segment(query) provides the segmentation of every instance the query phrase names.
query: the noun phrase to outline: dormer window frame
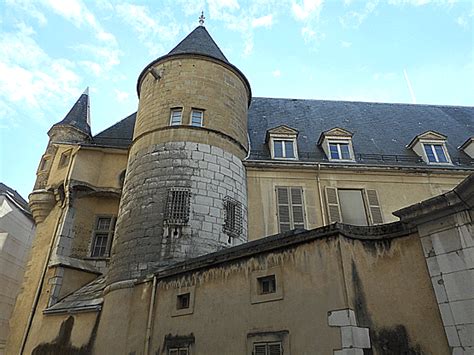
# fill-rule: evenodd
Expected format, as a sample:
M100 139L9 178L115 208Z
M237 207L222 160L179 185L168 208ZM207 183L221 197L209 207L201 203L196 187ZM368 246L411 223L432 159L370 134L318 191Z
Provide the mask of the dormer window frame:
M298 131L295 130L287 126L281 126L274 128L267 131L267 143L269 144L269 148L272 160L289 160L294 161L299 160L297 140ZM275 147L278 142L281 142L281 156L277 156ZM293 156L287 156L292 149Z
M474 159L474 135L473 137L469 137L462 145L457 148L458 150L463 152L472 159Z
M415 152L426 164L434 166L447 166L453 164L447 148L446 143L447 137L440 133L433 131L428 131L423 133L416 136L407 146L407 148ZM440 146L445 157L447 161L440 161L439 152L437 152L434 146ZM426 150L428 146L430 146L432 155L436 161L430 161L430 158L427 153Z
M332 162L355 162L355 157L352 140L352 133L342 128L338 127L331 128L333 129L322 132L319 139L317 144L322 147L325 153L328 160ZM348 148L349 158L344 158L343 156L344 154L341 148L342 145L347 145ZM333 157L331 150L331 145L337 145L337 157Z

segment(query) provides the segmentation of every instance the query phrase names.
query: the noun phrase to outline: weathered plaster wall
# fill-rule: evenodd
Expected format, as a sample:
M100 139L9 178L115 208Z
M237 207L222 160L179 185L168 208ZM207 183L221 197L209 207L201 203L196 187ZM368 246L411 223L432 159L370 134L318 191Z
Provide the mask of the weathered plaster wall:
M377 169L372 172L363 167L359 168L327 168L321 167L320 178L322 199L323 205L321 209L320 198L317 182L318 171L317 166L302 168L293 165L288 168L257 167L246 163L247 167L247 176L249 207L249 240L254 240L266 236L278 233L278 225L275 187L280 186L294 186L303 188L305 207L306 230L323 226L323 212L328 222L324 190L325 186L349 189L372 189L377 191L385 224L398 219L391 214L400 208L437 195L451 189L466 177L466 173L455 173L445 174L410 172L402 170Z
M4 195L0 195L0 354L3 355L6 343L9 333L9 320L15 304L15 300L19 292L33 239L35 227L33 221L22 213L17 206Z

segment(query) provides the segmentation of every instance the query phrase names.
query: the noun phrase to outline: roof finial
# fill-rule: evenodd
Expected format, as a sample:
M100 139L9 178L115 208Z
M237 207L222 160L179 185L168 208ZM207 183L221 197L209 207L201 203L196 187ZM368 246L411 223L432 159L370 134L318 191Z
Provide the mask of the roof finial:
M199 22L200 26L204 26L204 21L205 19L203 11L202 10L201 15L199 18Z

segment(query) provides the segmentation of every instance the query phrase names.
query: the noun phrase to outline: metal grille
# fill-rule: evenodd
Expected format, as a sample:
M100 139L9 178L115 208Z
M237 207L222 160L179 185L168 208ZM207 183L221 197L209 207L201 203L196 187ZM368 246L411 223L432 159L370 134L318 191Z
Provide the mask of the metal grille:
M228 196L224 197L224 224L223 229L226 234L232 237L237 237L241 235L242 231L242 204L234 199Z
M271 342L266 343L260 343L254 344L254 346L253 355L282 355L282 346L280 342Z
M169 225L185 225L189 222L190 204L190 191L185 188L173 188L168 191L166 214L166 223Z

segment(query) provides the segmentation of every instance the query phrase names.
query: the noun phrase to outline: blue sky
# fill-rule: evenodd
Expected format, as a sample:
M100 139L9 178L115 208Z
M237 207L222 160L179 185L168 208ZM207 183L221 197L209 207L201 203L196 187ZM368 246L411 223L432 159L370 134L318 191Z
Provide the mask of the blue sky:
M206 17L205 25L228 59L243 71L251 83L254 96L473 106L474 102L474 2L449 0L326 1L320 0L164 0L158 1L0 0L0 180L18 191L26 198L33 186L37 167L47 143L47 132L51 125L61 120L86 87L90 87L92 132L96 134L137 109L136 80L140 72L150 61L168 52L198 24L197 19L203 9Z

